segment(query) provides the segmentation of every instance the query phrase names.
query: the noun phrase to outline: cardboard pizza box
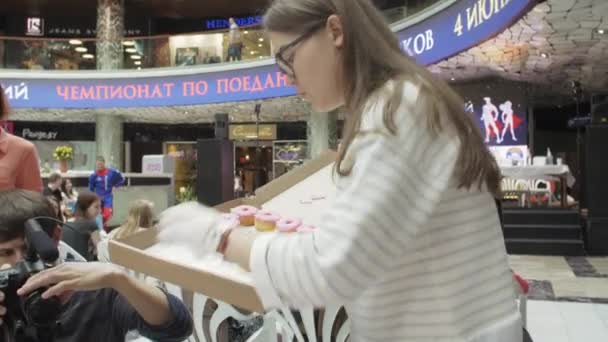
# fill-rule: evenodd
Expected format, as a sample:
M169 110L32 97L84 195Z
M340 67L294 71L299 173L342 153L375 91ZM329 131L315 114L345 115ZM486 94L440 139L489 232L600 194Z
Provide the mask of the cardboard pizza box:
M158 231L153 228L120 240L112 240L109 244L110 257L113 262L126 268L158 279L179 286L183 289L202 294L214 299L225 302L240 308L254 312L263 313L263 307L251 280L243 277L235 277L209 267L195 266L187 262L181 263L154 255L146 250L157 244ZM307 224L317 225L320 221L322 212L333 199L335 195L335 187L332 176L333 165L336 157L335 152L329 151L318 158L312 160L258 189L255 197L246 199L237 199L215 206L220 211L229 212L231 208L244 204L275 211L282 216L300 218Z

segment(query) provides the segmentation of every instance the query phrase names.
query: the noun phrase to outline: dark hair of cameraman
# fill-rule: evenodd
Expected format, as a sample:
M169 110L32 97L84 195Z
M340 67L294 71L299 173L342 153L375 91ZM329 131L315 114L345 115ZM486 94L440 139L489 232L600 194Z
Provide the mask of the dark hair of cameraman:
M22 190L7 191L0 198L0 265L8 264L13 265L24 257L25 246L24 237L24 224L27 220L37 216L56 217L49 200L45 198L38 193ZM60 235L60 231L56 228L56 224L49 221L39 223L49 236L54 237L58 242Z

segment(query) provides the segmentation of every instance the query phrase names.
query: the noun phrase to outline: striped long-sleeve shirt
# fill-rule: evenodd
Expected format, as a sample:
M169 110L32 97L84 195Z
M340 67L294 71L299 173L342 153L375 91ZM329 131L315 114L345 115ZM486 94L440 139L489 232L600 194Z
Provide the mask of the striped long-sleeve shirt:
M493 197L485 191L458 189L454 173L460 140L448 129L438 135L431 134L427 128L423 110L415 106L419 88L406 83L402 104L396 113L397 134L390 135L383 125L383 96L379 95L368 105L362 121L362 130L351 146L346 160L354 161L351 176L338 178L338 196L325 214L318 231L313 234L270 235L259 238L254 242L250 267L259 295L267 309L286 303L294 307L323 307L330 303L344 305L351 320L351 341L407 341L502 342L521 341L521 325L501 230ZM390 84L382 90L389 93L392 88Z

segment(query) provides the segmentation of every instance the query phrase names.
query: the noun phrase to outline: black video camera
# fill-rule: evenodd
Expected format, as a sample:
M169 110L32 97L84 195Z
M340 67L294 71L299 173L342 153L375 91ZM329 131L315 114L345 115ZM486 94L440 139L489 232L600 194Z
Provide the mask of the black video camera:
M15 341L20 342L52 341L61 311L61 303L57 297L43 299L42 295L47 288L40 288L23 297L16 294L17 290L24 285L31 276L55 265L59 257L59 252L54 242L34 218L25 223L25 238L27 249L25 260L19 262L13 268L0 270L0 289L4 294L5 299L3 305L8 309L4 319L5 333L0 338L1 342Z

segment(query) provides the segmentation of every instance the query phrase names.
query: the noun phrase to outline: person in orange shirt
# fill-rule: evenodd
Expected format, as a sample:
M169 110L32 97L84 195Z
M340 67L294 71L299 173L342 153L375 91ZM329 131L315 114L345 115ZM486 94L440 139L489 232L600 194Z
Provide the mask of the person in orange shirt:
M42 180L40 174L39 161L38 154L34 145L30 142L7 132L0 126L0 190L19 189L42 192L43 188ZM0 121L4 121L8 118L9 110L8 100L5 96L3 88L0 85Z

